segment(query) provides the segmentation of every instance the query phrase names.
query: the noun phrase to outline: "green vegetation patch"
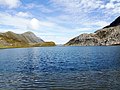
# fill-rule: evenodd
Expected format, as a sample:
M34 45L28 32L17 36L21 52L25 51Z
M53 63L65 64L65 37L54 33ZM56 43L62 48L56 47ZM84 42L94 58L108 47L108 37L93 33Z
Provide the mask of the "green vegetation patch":
M33 47L46 47L51 46L55 46L57 45L53 42L44 42L42 43L38 43L33 45Z

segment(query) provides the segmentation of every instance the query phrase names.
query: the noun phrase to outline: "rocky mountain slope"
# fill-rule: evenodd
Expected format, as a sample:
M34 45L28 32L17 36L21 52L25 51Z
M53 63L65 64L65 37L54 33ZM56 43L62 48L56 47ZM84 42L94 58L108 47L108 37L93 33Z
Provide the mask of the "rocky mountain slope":
M22 34L21 34L23 38L24 36L24 41L26 41L28 43L37 43L44 42L41 38L37 37L34 33L30 32L26 32Z
M15 47L28 47L37 46L41 46L38 44L42 43L45 43L41 38L37 37L34 33L30 32L26 32L22 34L17 34L13 32L9 31L8 32L2 33L0 33L0 48L8 48L12 47L10 48Z
M118 18L109 25L105 27L102 29L96 31L96 32L89 34L82 34L72 39L64 45L67 46L101 46L106 45L104 46L109 45L107 46L112 45L120 45L120 15Z

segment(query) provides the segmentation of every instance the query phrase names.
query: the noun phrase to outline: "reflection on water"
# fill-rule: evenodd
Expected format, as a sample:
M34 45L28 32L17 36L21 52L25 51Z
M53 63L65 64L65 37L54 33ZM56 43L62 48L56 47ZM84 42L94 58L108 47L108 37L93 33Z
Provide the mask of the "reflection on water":
M45 47L39 48L18 49L9 49L1 50L0 53L0 90L78 90L82 89L103 90L119 90L120 88L120 48L119 46L115 47L111 46L113 47L49 47L43 48Z

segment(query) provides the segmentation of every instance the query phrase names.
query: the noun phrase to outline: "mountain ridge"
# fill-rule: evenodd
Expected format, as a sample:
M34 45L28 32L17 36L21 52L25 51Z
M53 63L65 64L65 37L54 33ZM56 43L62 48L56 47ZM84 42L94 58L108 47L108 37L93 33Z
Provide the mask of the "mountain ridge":
M106 28L112 27L120 25L120 16L118 17L109 25L103 28L103 29Z
M36 36L33 32L27 31L29 32L25 32L21 34L17 34L11 31L6 31L8 32L0 33L0 48L5 48L20 47L32 47L37 46L35 47L42 45L40 44L46 43L46 42L40 38ZM49 47L50 46L54 46L55 44L56 43L52 44L54 43L50 44L52 43L50 42L47 43ZM47 46L46 44L44 45ZM43 44L42 46L44 46Z
M95 33L86 34L82 34L72 39L65 44L65 46L105 46L116 45L120 45L120 15L118 18L114 20L111 24L101 29L94 32Z

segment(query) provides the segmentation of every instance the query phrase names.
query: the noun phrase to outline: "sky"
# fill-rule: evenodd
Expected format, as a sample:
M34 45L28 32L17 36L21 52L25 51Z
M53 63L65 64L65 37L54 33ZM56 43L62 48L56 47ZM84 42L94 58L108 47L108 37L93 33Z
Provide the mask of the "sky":
M12 31L19 34L27 31L31 31L41 38L45 41L53 41L58 44L63 44L67 42L71 39L83 33L92 33L95 31L100 29L109 24L116 18L120 15L120 0L0 0L0 32Z

